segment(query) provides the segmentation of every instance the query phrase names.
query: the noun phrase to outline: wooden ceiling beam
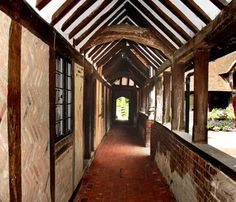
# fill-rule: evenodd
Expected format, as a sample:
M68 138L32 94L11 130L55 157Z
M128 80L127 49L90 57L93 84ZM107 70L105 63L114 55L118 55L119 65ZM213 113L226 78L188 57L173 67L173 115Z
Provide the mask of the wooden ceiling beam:
M217 0L210 0L218 9L223 10L221 9L225 8L225 6L221 1Z
M134 55L129 49L126 49L122 51L126 54L124 54L124 58L128 60L131 63L135 65L133 66L136 66L139 70L140 71L148 77L149 75L148 76L149 72L149 68L142 63L137 57L137 56Z
M144 14L159 28L175 43L176 43L180 48L183 44L179 38L166 27L154 16L153 15L150 11L143 6L139 1L133 1L132 3Z
M149 7L153 9L165 22L177 32L187 41L191 39L190 35L180 26L170 17L161 9L151 0L147 0L146 3Z
M109 44L109 45L104 47L104 48L99 51L99 55L100 54L98 57L94 58L93 59L94 62L96 63L98 61L105 55L115 46L120 42L118 41L113 41L113 42Z
M46 5L52 1L53 0L37 0L36 4L36 8L39 10L43 9Z
M142 50L141 49L138 45L137 43L132 43L130 44L131 46L132 47L146 58L149 62L148 62L150 66L152 66L156 69L161 65L159 64L155 61L148 55ZM144 45L143 47L145 47Z
M69 33L69 39L71 39L73 37L88 24L92 20L101 12L102 12L104 8L108 6L109 3L112 3L109 1L103 1L103 3L97 8L92 12L80 23Z
M64 31L75 21L89 8L97 1L90 0L86 0L71 16L64 22L61 28L62 31Z
M148 49L148 47L141 44L140 45L153 59L152 58L153 62L155 62L156 63L158 67L163 63L158 57L157 55ZM136 45L138 45L137 43Z
M109 61L110 58L114 55L120 50L124 47L124 43L122 42L120 42L113 47L112 48L112 49L107 52L102 58L97 61L96 62L97 66L103 65L104 64L108 61Z
M176 50L176 49L172 43L168 40L153 27L150 22L149 22L143 17L141 15L131 4L127 3L126 3L125 7L126 5L127 14L137 25L141 27L148 28L153 35L154 35L157 40L161 42L163 47L165 47L170 50ZM156 48L158 47L153 47Z
M134 75L140 79L137 79L144 82L149 77L144 73L139 71L141 70L136 66L133 65L135 64L131 62L126 59L127 57L126 55L124 59L124 53L121 53L121 52L115 56L111 61L104 66L103 70L103 74L105 78L109 79L109 78L112 74L113 76L115 72L122 71L128 71L132 73ZM121 70L124 69L125 67L125 70Z
M211 20L211 18L201 9L202 8L198 6L197 3L196 3L192 0L187 0L189 1L183 0L179 0L184 4L199 18L206 24L208 24Z
M96 35L102 31L100 30L102 30L107 26L113 21L115 17L114 16L118 15L120 13L125 9L123 7L121 8L117 11L116 12L113 17L112 17L105 23L95 32L93 36ZM83 52L85 49L84 47L88 46L86 45L89 44L90 38L81 48L80 50ZM94 31L92 29L89 31ZM87 33L89 34L92 32ZM114 10L115 12L115 9Z
M147 65L151 66L152 65L150 61L141 53L134 47L130 46L130 51L132 51L134 55L136 55L137 58L146 66Z
M193 24L193 22L185 16L183 12L178 9L171 1L162 0L158 0L169 10L184 23L189 29L195 33L196 33L200 30Z
M65 15L71 11L71 9L73 9L76 4L80 2L80 0L74 1L76 0L66 0L57 10L52 16L52 19L50 24L53 26L59 22Z
M222 43L227 39L235 35L236 17L236 0L232 0L232 2L222 10L220 15L219 15L199 32L197 35L186 44L178 50L175 53L174 60L181 62L185 62L190 60L193 58L194 52L197 49L210 49L217 46L217 44Z
M101 47L105 45L106 44L101 44L103 45L99 45L94 48L88 55L89 58L95 54Z
M167 57L171 58L172 56L173 50L170 50L164 43L163 45L163 41L157 39L148 29L134 26L125 24L119 24L121 25L116 25L110 26L106 28L96 35L95 35L91 38L90 42L85 49L101 44L114 41L116 40L125 39L137 42L146 45L156 48L160 49Z
M107 44L102 44L101 48L97 49L99 50L90 58L93 60L99 55L102 50L108 46L110 46L108 45L112 43L105 43Z
M126 77L133 80L136 84L137 82L137 84L142 86L144 84L143 80L140 80L137 76L132 73L128 71L119 71L115 72L110 75L109 76L107 79L110 84L111 82L111 84L117 80L123 77Z
M122 4L122 1L118 1L109 11L105 13L87 30L76 39L74 39L74 42L73 42L76 47L80 42L84 40L85 36L86 37L94 30L107 18Z

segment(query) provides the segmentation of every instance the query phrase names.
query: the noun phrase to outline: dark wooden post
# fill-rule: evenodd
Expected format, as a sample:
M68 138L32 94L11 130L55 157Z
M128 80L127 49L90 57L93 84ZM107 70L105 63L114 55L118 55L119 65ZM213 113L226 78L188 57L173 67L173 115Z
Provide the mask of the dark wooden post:
M194 61L194 114L193 135L193 142L198 142L207 143L207 119L208 97L208 72L209 54L209 50L198 50L195 52Z
M158 123L163 123L163 83L162 78L163 77L159 76L156 81L156 99L157 103L156 108L156 121L160 122Z
M14 20L12 20L10 28L9 49L8 77L8 96L7 100L8 112L8 135L9 157L9 177L10 201L17 201L22 202L22 186L21 179L22 181L21 172L21 41L22 27Z
M184 130L184 71L185 73L184 65L175 63L172 67L172 97L171 101L172 107L172 117L171 126L172 130Z
M171 118L170 116L171 102L171 73L169 72L164 72L163 75L163 120L164 124L166 122L170 122Z

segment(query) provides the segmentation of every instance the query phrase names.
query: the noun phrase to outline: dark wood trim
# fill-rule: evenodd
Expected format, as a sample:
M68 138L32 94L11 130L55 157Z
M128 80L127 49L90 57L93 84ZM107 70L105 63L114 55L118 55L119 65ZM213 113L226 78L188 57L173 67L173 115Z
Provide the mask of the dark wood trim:
M8 135L9 157L9 183L10 197L10 201L14 202L15 201L22 202L22 195L21 172L21 39L22 27L16 21L12 20L10 28L9 48L8 71L8 95L7 100L8 110Z
M75 21L76 21L79 16L80 18L80 14L81 15L95 3L97 1L90 0L86 0L71 16L64 22L61 28L62 31L64 31Z
M183 12L178 9L171 1L161 0L159 1L168 9L178 18L189 28L192 32L197 33L199 30L193 22L185 16Z
M47 4L51 2L51 0L37 0L36 8L40 10L44 8Z
M221 10L226 6L219 0L210 0L213 4Z
M83 40L95 29L107 18L122 4L122 1L118 1L110 10L102 15L92 26L85 31L82 35L75 39L74 40L74 44L77 45Z
M180 63L174 63L174 66L173 64L171 69L172 73L172 91L171 100L172 112L171 129L174 130L184 130L184 85L184 72L185 74L184 64Z
M101 12L102 12L105 7L111 2L109 1L103 1L103 3L97 7L97 9L90 13L89 16L88 16L80 23L69 33L69 39L71 39L73 37L88 24L92 20Z
M49 54L50 58L49 59L49 97L50 101L49 106L49 111L50 131L50 185L51 197L51 201L54 202L55 200L55 133L56 135L55 128L55 81L56 61L56 53L54 49L50 47Z
M183 44L180 39L161 23L161 21L160 21L146 8L138 1L133 1L132 3L144 14L165 33L171 40L179 46L179 47L183 45Z
M51 24L52 25L58 24L56 23L58 22L69 12L70 12L71 9L78 3L79 3L80 0L74 1L76 0L66 0L64 4L61 5L61 7L59 7L57 11L53 14Z

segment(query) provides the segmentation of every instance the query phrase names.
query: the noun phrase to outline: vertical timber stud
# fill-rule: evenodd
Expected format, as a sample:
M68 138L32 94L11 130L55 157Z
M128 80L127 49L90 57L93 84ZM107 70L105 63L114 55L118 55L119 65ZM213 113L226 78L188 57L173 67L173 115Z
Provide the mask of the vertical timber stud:
M171 76L170 72L164 72L163 75L164 79L163 77L163 86L164 84L163 89L163 121L164 123L169 122L170 122L171 119L170 118L171 101Z
M171 101L172 107L172 119L171 126L172 130L184 130L184 75L185 71L184 64L180 64L174 63L174 64L172 67L172 97Z
M193 142L196 142L207 143L207 119L208 97L208 72L209 54L209 50L198 50L195 52L194 61L194 113L193 134Z
M21 74L21 37L22 27L16 21L12 20L10 29L9 50L8 73L8 96L7 100L8 106L8 133L9 155L9 175L10 201L14 201L21 202L22 200L22 196L21 173L21 78L20 80Z
M56 55L55 51L53 47L50 47L50 51L49 56L50 56L49 61L49 92L50 102L49 109L50 129L50 185L51 197L51 201L54 202L55 200L55 152L55 133L56 135L55 128L55 80L56 60Z

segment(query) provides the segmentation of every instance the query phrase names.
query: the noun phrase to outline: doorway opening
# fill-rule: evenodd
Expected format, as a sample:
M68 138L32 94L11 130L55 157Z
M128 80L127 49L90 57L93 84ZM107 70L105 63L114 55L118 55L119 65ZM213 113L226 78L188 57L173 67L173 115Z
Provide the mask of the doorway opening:
M128 121L129 119L129 99L125 97L122 96L122 97L117 98L116 101L116 116L115 120L120 121Z

